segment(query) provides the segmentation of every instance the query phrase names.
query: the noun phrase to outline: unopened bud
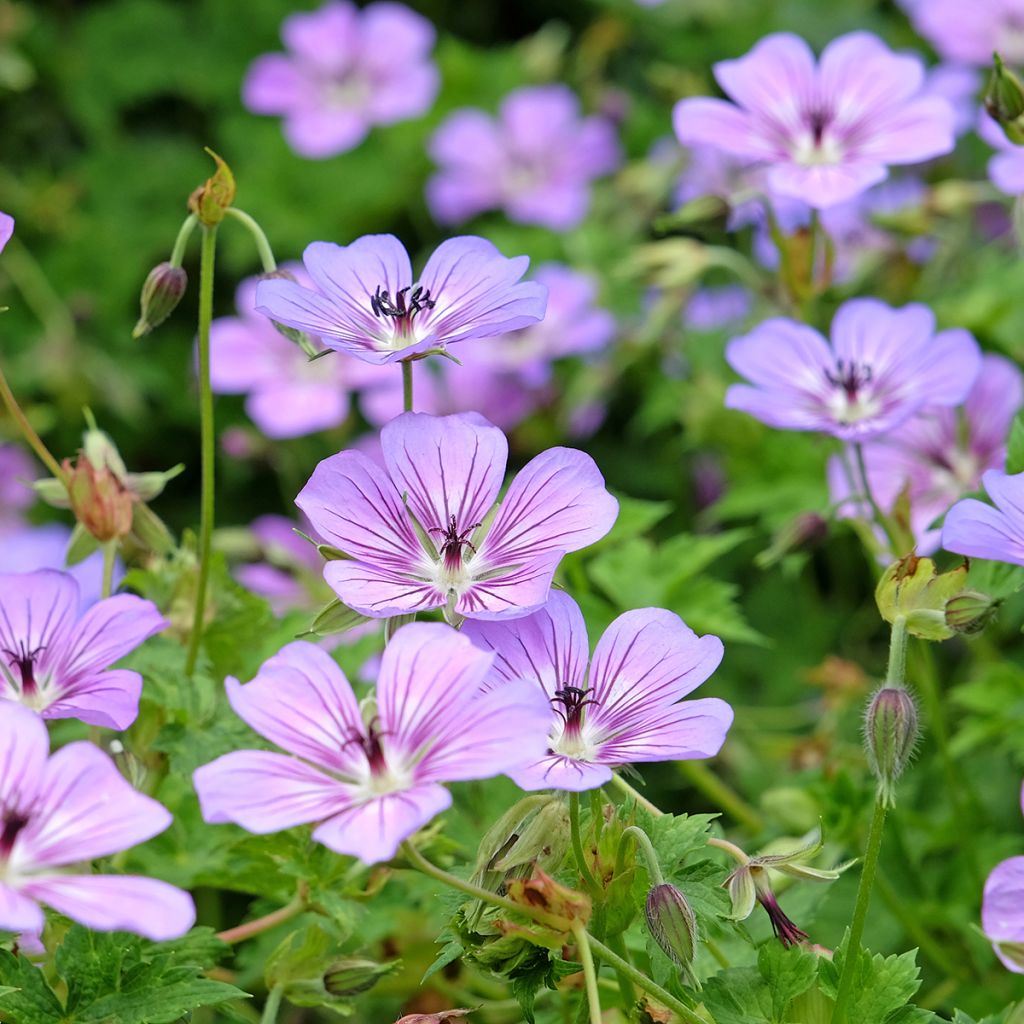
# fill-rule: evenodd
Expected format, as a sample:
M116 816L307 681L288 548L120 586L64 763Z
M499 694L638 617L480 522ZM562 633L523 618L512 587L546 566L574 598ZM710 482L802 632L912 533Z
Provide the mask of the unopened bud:
M563 885L544 872L538 869L531 878L511 880L507 887L508 900L532 909L545 911L549 919L545 924L569 933L575 923L585 924L590 918L592 910L591 900L586 894Z
M206 151L218 165L215 173L192 193L188 201L188 208L205 227L214 227L220 223L234 200L236 191L234 176L226 162L217 154L207 147Z
M662 951L682 970L689 971L695 957L697 938L697 923L695 914L681 891L669 882L652 887L648 894L646 902L646 920L649 931Z
M178 304L187 287L187 275L183 267L176 267L168 262L163 262L151 270L143 286L140 298L140 317L132 332L132 337L137 339L149 333L166 320Z
M67 476L67 492L70 505L78 521L97 541L104 542L124 537L131 531L133 515L133 497L111 470L105 467L97 469L88 458L80 455L74 465L68 460L64 460L63 467Z
M996 614L999 602L990 596L979 592L965 591L947 602L945 608L945 620L948 627L961 634L973 635L981 632Z
M987 112L1002 128L1007 138L1017 144L1024 143L1024 87L1018 77L1004 65L998 53L993 55L993 70L984 97L984 105Z
M883 687L875 693L868 707L865 720L865 743L872 770L878 782L878 798L885 806L894 807L896 782L911 759L918 736L918 715L914 700L906 689L899 687Z
M323 985L328 994L337 997L352 997L370 990L380 978L392 972L395 968L396 964L380 964L364 959L349 958L338 960L329 966L323 975Z

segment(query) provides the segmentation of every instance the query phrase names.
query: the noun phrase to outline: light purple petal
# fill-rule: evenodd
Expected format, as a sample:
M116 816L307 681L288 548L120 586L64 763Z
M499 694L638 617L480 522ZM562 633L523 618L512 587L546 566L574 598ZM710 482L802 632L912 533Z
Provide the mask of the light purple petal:
M1016 973L1024 973L1024 966L1008 958L999 948L999 942L1024 943L1024 857L1018 856L1006 860L997 865L987 878L984 889L981 917L983 930L989 939L994 940L993 947L998 957L1008 969Z
M50 877L34 876L22 887L25 893L55 908L60 912L92 929L101 931L126 930L137 933L155 941L164 941L179 937L191 928L195 920L195 909L191 896L182 890L156 879L133 876L93 875L63 875Z
M40 714L46 719L76 718L88 724L120 731L128 728L137 718L143 680L139 672L123 669L91 674L77 681L73 687L57 695L54 699Z
M1024 194L1024 152L1017 149L994 155L987 165L988 176L997 189L1007 195L1014 196Z
M566 448L552 448L538 455L523 468L510 485L489 532L480 547L479 561L496 567L524 563L552 553L574 551L593 543L608 533L618 516L618 501L606 490L604 479L593 459L583 452Z
M49 747L49 740L46 728L39 716L20 705L0 700L0 807L27 812L35 800L40 790Z
M465 617L487 620L514 618L525 615L540 608L548 601L554 573L563 555L562 551L555 551L499 573L484 579L475 580L461 595L456 604L456 611ZM483 572L486 565L475 560L470 563L471 572L476 566Z
M955 145L955 112L948 102L938 97L921 97L877 116L868 136L853 149L859 159L867 161L875 160L889 164L918 163L951 152Z
M194 771L193 780L204 819L210 823L232 822L255 834L265 834L329 818L351 804L351 795L346 785L293 757L273 752L242 750L226 754Z
M15 221L13 217L0 211L0 253L13 235Z
M766 173L767 190L774 196L786 197L800 200L815 208L825 209L850 200L886 178L888 173L883 163L872 160L849 159L839 164L820 164L806 165L795 163L780 163L770 166Z
M254 113L266 115L282 115L294 109L311 106L318 99L313 81L293 59L283 54L267 54L256 58L248 68L242 87L242 102L247 109Z
M76 581L68 574L51 570L39 570L31 573L0 575L0 651L39 651L38 665L50 666L63 648L68 633L77 616L79 605L79 590Z
M1017 510L1009 514L1005 509L995 509L975 499L966 499L955 504L946 515L942 531L942 545L945 550L969 556L1024 565L1024 519ZM985 488L993 495L993 470L985 474Z
M583 762L559 755L550 755L528 766L511 770L508 774L521 789L528 791L547 789L557 789L572 792L582 792L597 788L611 781L612 771L608 765Z
M262 665L256 678L244 686L231 676L224 682L233 711L256 731L286 751L329 769L345 773L354 765L364 761L360 746L352 741L364 733L358 704L349 683L341 669L325 650L314 644L297 640L287 645Z
M349 410L349 397L338 381L302 381L282 379L272 385L260 387L252 393L246 403L246 412L265 435L273 439L291 438L337 427L345 421Z
M716 698L706 698L663 707L654 707L645 713L639 708L630 709L628 728L599 744L598 758L606 764L622 764L706 758L715 756L719 751L733 720L733 709L725 702Z
M673 110L673 125L677 138L684 146L701 147L710 146L745 160L766 160L778 157L778 149L756 131L750 114L721 99L696 97L678 101Z
M968 331L961 329L950 329L936 334L916 376L916 386L924 397L926 404L936 406L957 406L965 400L976 380L981 367L981 351L976 341Z
M1014 362L1001 356L989 353L982 356L982 365L974 385L964 404L964 409L970 429L970 449L984 459L996 458L1001 461L1013 418L1024 403L1024 375ZM985 465L985 469L1003 467L1000 465Z
M893 53L876 35L860 31L846 34L830 42L821 53L818 73L822 95L829 101L835 125L843 132L854 130L862 123L866 111L883 110L888 107L898 106L918 93L924 85L925 71L923 61L918 56Z
M281 36L288 50L320 71L335 75L347 69L358 52L359 11L355 5L344 0L328 0L316 10L291 14L282 23Z
M289 144L296 153L310 159L325 159L355 148L366 137L370 126L366 115L361 109L329 108L299 109L289 114L284 122L284 134Z
M39 935L45 924L45 919L42 911L35 902L6 884L0 883L0 930L18 933L27 932Z
M380 863L395 856L401 843L451 805L451 794L443 787L433 783L382 796L361 804L353 806L320 825L313 833L313 838L339 853L353 855L366 864Z
M364 615L375 617L385 617L432 609L444 605L447 595L426 578L427 569L423 569L423 576L412 575L410 571L393 570L383 566L354 561L339 560L328 562L324 569L324 579L346 605Z

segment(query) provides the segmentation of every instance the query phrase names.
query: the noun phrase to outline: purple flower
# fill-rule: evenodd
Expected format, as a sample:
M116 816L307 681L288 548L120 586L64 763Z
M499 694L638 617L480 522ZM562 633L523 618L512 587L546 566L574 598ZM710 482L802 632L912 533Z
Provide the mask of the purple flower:
M977 131L982 139L998 151L988 161L987 170L988 176L993 185L1006 195L1013 196L1024 194L1024 148L1013 143L1007 138L1001 128L983 109L978 116Z
M649 608L630 611L615 619L598 642L588 667L588 635L581 610L567 594L555 591L544 608L527 617L508 622L469 622L462 631L482 649L494 652L495 660L486 682L498 692L520 680L529 680L549 700L545 734L548 748L544 756L508 774L525 790L552 788L580 791L596 788L610 781L613 768L625 764L712 757L719 751L734 716L731 707L717 697L679 703L714 672L723 656L723 645L716 636L697 637L678 616L666 610Z
M501 209L516 223L538 224L559 231L574 228L584 217L590 204L589 181L617 169L622 159L612 123L601 117L581 117L577 97L563 84L516 89L503 99L497 121L479 109L456 110L440 125L430 142L428 151L440 169L427 183L426 198L434 217L442 224L458 224L486 210Z
M11 216L0 211L0 253L13 235L15 221Z
M947 512L942 531L942 546L945 550L973 557L1024 565L1024 473L1008 475L998 470L990 470L981 477L984 488L995 504L995 508L975 499L966 499L958 502Z
M715 64L715 77L733 103L718 99L696 98L681 100L673 111L676 134L683 144L714 147L766 167L765 183L769 194L799 199L819 209L847 200L887 177L887 165L920 162L953 150L953 110L945 100L923 94L924 66L918 57L895 54L871 33L854 32L835 40L826 47L817 65L808 44L794 34L780 33L763 38L746 57Z
M313 838L339 853L350 854L369 864L392 858L401 843L451 804L451 796L441 783L494 777L542 754L548 710L544 698L525 682L485 693L481 685L493 659L443 623L413 623L397 631L383 652L372 715L364 714L339 666L320 648L298 640L265 663L256 678L244 687L231 677L225 683L233 710L259 733L289 753L237 750L195 771L194 780L204 818L211 823L232 822L260 834L317 822Z
M19 529L24 521L23 514L35 501L35 495L31 485L38 475L35 464L25 451L19 446L14 444L1 444L0 449L0 535L12 529Z
M239 316L218 318L211 324L211 384L215 392L225 394L246 394L246 413L265 435L275 439L295 437L338 426L345 421L349 410L349 390L361 379L349 363L330 356L311 361L298 346L281 335L267 318L255 312L258 278L251 278L239 287L236 298ZM298 276L302 268L288 268ZM301 284L311 287L306 278Z
M0 704L0 750L3 759L0 774L0 929L38 935L44 924L41 902L94 930L130 930L157 941L175 938L189 930L196 916L190 895L162 881L143 877L70 873L69 868L122 851L164 831L173 818L161 804L135 791L119 773L110 758L88 742L73 742L48 757L49 742L46 727L36 715L16 705Z
M832 322L831 346L814 328L783 318L767 319L748 334L729 342L725 355L731 366L751 383L730 386L726 396L726 406L745 411L772 426L783 429L822 431L848 441L861 442L888 432L927 406L955 406L965 399L979 371L981 356L976 342L969 333L958 328L935 333L934 316L929 308L915 303L896 310L875 299L853 299L841 305Z
M21 703L48 718L77 718L90 724L122 731L136 719L142 679L138 672L108 667L168 625L152 603L127 593L99 601L79 618L80 598L78 583L68 574L45 569L29 573L0 575L0 701Z
M683 311L683 320L685 328L695 331L713 331L738 325L749 315L753 304L753 299L750 290L741 285L725 285L714 287L704 287L697 290L692 296Z
M976 0L968 5L961 0L902 0L915 28L944 59L979 66L989 66L994 51L998 51L1008 65L1024 63L1024 4L1019 0Z
M981 76L975 68L953 63L932 66L927 72L923 91L927 95L935 96L946 100L954 111L954 132L958 137L964 134L974 126L978 108L978 96L981 86Z
M267 598L276 614L280 615L292 608L305 606L310 603L308 589L303 585L300 576L308 576L319 580L324 561L315 547L296 533L297 522L281 515L263 515L253 521L249 529L262 549L265 560L239 566L234 571L236 578L248 589ZM304 522L300 527L305 531L309 527Z
M283 21L281 36L288 53L262 55L251 64L243 86L243 103L254 113L284 117L285 137L298 155L314 159L329 157L359 145L372 125L389 124L420 116L431 108L439 86L439 73L429 57L436 36L431 23L402 4L381 0L360 9L345 0L329 0L318 11L292 14Z
M262 280L257 287L256 309L270 318L319 337L326 347L358 356L369 363L382 364L421 355L458 341L489 337L526 326L544 318L547 289L538 283L519 281L529 264L528 257L505 258L489 241L473 236L456 237L443 242L429 259L418 281L414 280L408 254L398 239L390 235L362 236L348 246L316 241L307 247L302 260L318 291L284 279Z
M1005 467L1006 443L1012 421L1024 401L1024 380L1020 371L1010 360L989 353L982 358L981 369L961 409L947 408L928 410L913 417L887 435L864 446L864 457L872 495L884 512L891 513L904 495L910 500L910 524L920 554L930 554L939 547L939 530L930 528L963 494L978 490L984 472ZM830 489L834 500L841 500L850 494L849 480L860 480L853 466L844 467L837 457L829 466ZM870 508L846 509L847 513L870 518Z
M618 503L607 491L595 462L581 451L552 447L529 462L513 480L495 515L490 514L504 477L509 446L503 433L476 413L439 417L410 413L393 420L381 432L385 471L360 452L346 451L322 461L296 500L321 538L340 548L352 559L327 562L323 575L344 603L368 616L383 617L440 607L470 619L522 616L546 603L554 572L563 555L591 544L607 533L617 517Z
M1000 960L1013 973L1024 973L1024 856L1016 856L1003 861L996 866L988 876L984 888L981 914L983 931L992 943L993 949ZM1024 807L1024 791L1020 799Z

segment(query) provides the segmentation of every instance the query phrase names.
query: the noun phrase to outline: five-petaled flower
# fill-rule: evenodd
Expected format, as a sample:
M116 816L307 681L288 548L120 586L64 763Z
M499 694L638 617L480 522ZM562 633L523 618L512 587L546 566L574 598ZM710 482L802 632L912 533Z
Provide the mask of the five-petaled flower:
M705 758L716 755L734 718L731 706L716 697L680 702L710 676L722 661L723 645L715 635L697 636L678 616L666 610L650 608L630 611L615 619L598 642L588 668L588 635L581 611L568 595L555 591L543 609L527 617L507 622L467 622L462 631L483 649L496 655L487 683L497 691L527 678L549 700L545 755L508 774L525 790L552 788L583 792L609 783L614 767L634 763Z
M25 705L46 718L77 718L90 724L120 730L127 728L136 719L143 678L137 672L109 667L167 624L153 603L136 596L123 593L97 602L79 619L80 598L78 582L68 573L45 569L29 573L0 575L0 710L8 700Z
M319 10L292 14L284 20L281 32L288 54L266 54L253 61L243 85L243 102L254 113L283 116L285 137L296 153L309 158L325 158L351 149L361 143L372 125L395 123L419 116L431 108L439 86L439 73L429 58L436 34L430 22L400 3L381 1L361 9L346 0L329 0Z
M293 642L263 665L255 680L243 686L230 677L226 684L231 707L255 730L288 752L234 751L197 770L193 777L205 819L211 823L232 822L260 834L316 822L313 838L339 853L350 854L369 864L392 858L403 841L450 805L452 797L442 783L494 777L542 754L548 708L542 694L524 682L488 692L481 685L493 658L442 623L415 623L399 628L383 652L372 711L361 709L341 669L321 648L301 641Z
M990 470L981 477L984 488L995 504L995 508L971 497L958 502L947 512L942 531L942 546L945 550L972 557L1024 565L1024 473L1008 475L998 470Z
M765 186L771 195L797 198L819 209L847 200L887 177L888 165L919 163L954 149L954 111L941 97L924 94L925 67L916 56L894 54L880 39L866 32L854 32L836 39L825 48L818 63L808 45L798 36L784 32L765 37L744 57L715 64L715 77L732 102L709 98L683 99L673 111L676 135L686 145L708 145L765 166Z
M619 510L591 456L573 449L551 448L533 459L517 474L496 512L491 512L504 476L509 445L503 433L476 413L437 417L409 412L392 421L380 432L385 470L361 452L344 451L321 462L296 500L319 536L350 557L326 562L323 576L345 604L368 616L384 617L443 607L450 617L492 618L523 616L546 603L555 569L565 553L583 548L607 534Z
M94 930L127 929L159 941L178 937L190 929L196 913L188 894L160 880L134 876L96 875L69 870L86 862L120 852L166 830L172 817L162 805L134 790L120 774L109 757L89 742L72 742L48 757L49 742L46 727L40 718L22 707L0 702L0 929L38 935L45 921L38 903L45 903Z
M257 310L274 320L319 337L326 347L353 354L368 362L380 364L424 355L458 341L489 337L535 323L544 317L547 289L537 282L520 280L530 263L528 257L505 258L489 241L472 235L445 240L428 260L418 281L414 280L408 253L394 235L362 236L348 246L315 241L304 251L303 264L318 291L284 279L262 280L257 289Z
M924 408L954 406L964 401L979 371L981 358L977 343L969 333L959 328L935 333L934 313L922 304L912 304L896 310L876 299L853 299L840 306L831 325L832 346L812 327L782 318L767 319L748 334L730 342L725 355L732 368L751 383L731 385L726 396L726 406L748 412L774 428L825 432L847 441L860 442L885 434Z

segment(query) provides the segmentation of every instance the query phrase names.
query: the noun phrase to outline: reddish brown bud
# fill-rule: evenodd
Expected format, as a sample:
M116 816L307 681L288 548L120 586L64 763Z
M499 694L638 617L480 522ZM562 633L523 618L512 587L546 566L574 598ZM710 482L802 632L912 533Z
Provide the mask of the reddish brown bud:
M77 519L88 532L100 542L105 542L126 536L131 531L133 515L133 496L107 467L97 468L84 455L80 455L73 466L69 459L64 461L63 467L67 475L67 488L70 505Z

